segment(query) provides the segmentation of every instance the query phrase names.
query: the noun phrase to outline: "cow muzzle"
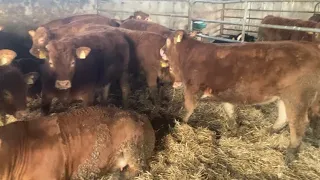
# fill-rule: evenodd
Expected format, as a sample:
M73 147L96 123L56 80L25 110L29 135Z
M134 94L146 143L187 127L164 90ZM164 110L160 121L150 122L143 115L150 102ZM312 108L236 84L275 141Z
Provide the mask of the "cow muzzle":
M57 80L55 84L55 87L58 89L65 90L71 88L71 82L69 80L65 80L61 81L62 80Z
M164 61L165 60L168 61L169 60L165 53L164 54L164 50L162 49L160 49L160 55Z

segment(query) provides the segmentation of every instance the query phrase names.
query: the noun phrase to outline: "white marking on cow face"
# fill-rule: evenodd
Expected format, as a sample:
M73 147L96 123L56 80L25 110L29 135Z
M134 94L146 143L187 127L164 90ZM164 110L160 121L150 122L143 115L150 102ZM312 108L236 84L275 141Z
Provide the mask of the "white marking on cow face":
M241 41L242 35L241 33L237 38L237 41Z

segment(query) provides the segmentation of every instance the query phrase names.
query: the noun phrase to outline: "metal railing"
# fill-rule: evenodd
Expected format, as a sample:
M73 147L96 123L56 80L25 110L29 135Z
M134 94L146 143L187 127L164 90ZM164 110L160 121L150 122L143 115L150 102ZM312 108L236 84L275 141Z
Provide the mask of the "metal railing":
M242 36L241 38L241 42L244 42L245 37L246 27L258 27L269 28L278 29L291 30L298 31L311 32L315 32L319 33L320 29L314 28L310 28L294 26L270 25L268 24L256 24L246 23L247 18L249 10L250 11L259 11L280 12L298 12L296 11L292 11L270 10L263 10L249 9L249 3L254 2L254 3L273 2L310 2L319 2L315 7L315 8L314 12L304 11L299 12L302 13L314 13L316 9L316 7L320 2L318 1L308 1L302 0L288 1L266 0L262 1L244 0L245 1L240 0L220 1L218 1L195 0L189 3L188 26L190 31L192 28L193 21L201 21L209 23L220 23L222 26L220 27L221 31L223 31L223 27L224 24L233 25L240 25L242 26L241 31ZM241 23L237 22L228 21L224 21L224 12L222 12L222 16L221 19L223 20L209 20L205 19L193 18L193 8L196 3L202 3L219 4L223 4L223 9L225 4L242 3L246 3L245 8L243 9L236 9L237 10L243 10L244 12ZM218 38L210 36L202 35L198 35L199 37L211 39L216 39ZM222 38L217 39L220 40L228 42L235 42L233 41L228 39ZM231 9L231 10L235 10L235 9ZM224 11L225 9L221 10Z

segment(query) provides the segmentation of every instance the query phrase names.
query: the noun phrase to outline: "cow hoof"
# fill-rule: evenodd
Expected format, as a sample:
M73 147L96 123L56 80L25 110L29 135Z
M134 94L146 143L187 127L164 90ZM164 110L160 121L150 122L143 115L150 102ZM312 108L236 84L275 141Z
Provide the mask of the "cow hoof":
M294 148L288 148L287 153L286 151L285 162L288 167L294 160L296 160L297 156L297 154L298 150Z

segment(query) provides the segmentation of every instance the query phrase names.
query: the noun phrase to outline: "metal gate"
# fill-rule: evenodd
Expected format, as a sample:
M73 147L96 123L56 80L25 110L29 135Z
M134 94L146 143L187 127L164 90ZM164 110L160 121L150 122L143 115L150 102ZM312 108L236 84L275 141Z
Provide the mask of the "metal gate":
M221 1L212 1L196 0L189 3L189 17L188 26L190 31L192 28L193 21L201 21L209 23L213 23L218 24L219 29L214 31L220 35L224 35L231 31L242 32L242 43L244 40L244 33L257 33L257 28L262 27L291 30L311 32L320 32L320 29L299 27L293 26L288 26L272 25L260 24L260 22L264 16L271 14L281 16L288 14L297 14L300 16L309 17L318 11L319 7L319 1L293 0L285 0L281 1L273 0L256 1L252 0L243 0ZM194 7L197 3L210 4L220 4L221 6L219 19L210 19L194 18L193 13ZM300 7L310 7L300 10L291 10L287 8L282 8L285 6L294 6L294 3L302 4L304 5ZM203 38L225 40L221 38L217 38L212 36L201 35L197 35ZM225 13L228 11L233 11L240 12L236 15L232 15ZM264 7L268 7L267 9L255 8L256 7L260 7L254 4L264 4ZM256 12L260 12L260 18L253 14ZM227 28L231 25L240 27L242 28ZM236 42L238 41L224 39L227 41L232 42Z

